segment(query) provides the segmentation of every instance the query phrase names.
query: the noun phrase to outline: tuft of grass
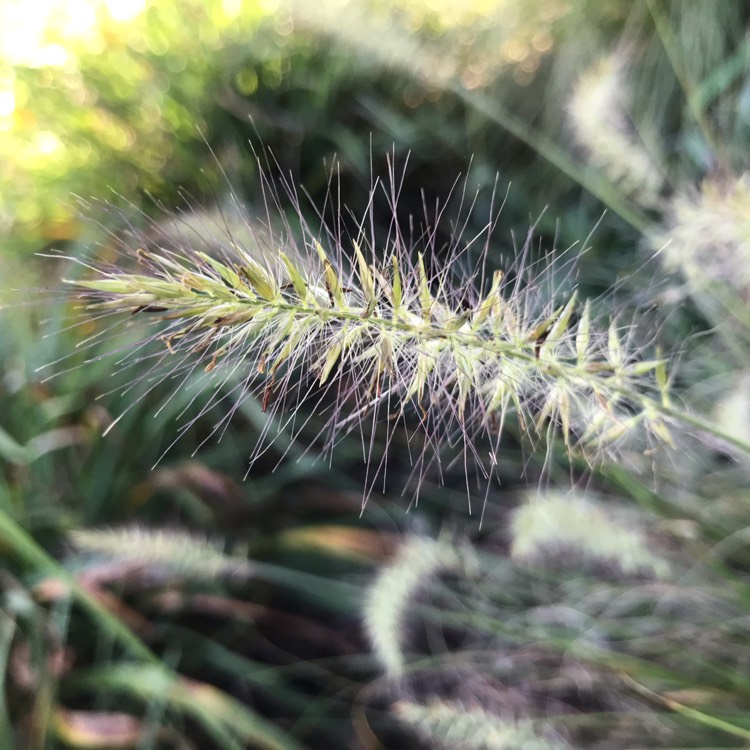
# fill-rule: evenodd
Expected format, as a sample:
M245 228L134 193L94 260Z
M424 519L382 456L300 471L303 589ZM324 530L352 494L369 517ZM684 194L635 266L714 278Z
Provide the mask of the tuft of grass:
M486 538L475 545L480 573L469 578L456 569L435 567L421 579L419 595L399 609L399 642L412 641L405 678L386 686L394 701L390 710L432 747L593 747L629 748L642 746L646 736L650 747L744 747L747 741L747 681L742 667L747 641L747 580L719 563L720 548L706 549L698 538L679 541L658 516L648 515L646 520L662 529L659 551L670 550L671 569L658 579L642 563L628 571L599 549L599 565L592 566L587 546L632 539L633 525L617 519L582 518L574 501L566 518L558 514L557 542L546 534L547 554L541 564L532 565ZM513 530L512 543L523 541L524 530ZM596 541L581 541L581 529Z

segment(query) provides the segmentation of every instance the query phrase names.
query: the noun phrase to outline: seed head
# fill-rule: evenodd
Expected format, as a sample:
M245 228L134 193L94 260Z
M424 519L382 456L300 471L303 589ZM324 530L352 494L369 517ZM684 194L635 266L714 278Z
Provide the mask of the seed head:
M591 457L635 434L662 442L670 437L659 407L667 397L665 362L630 344L631 329L614 321L603 327L596 323L590 302L581 302L574 287L563 295L552 293L534 264L487 271L487 250L496 219L489 222L482 260L462 276L453 268L465 263L466 250L479 240L454 237L448 262L442 266L435 252L435 228L427 228L421 249L394 228L382 240L361 230L352 237L325 227L315 233L305 221L295 192L285 187L302 226L301 234L265 232L265 243L238 243L230 236L217 254L185 244L142 243L130 252L131 262L97 267L92 277L74 283L92 314L117 314L130 321L149 319L157 330L127 356L149 382L192 376L209 395L200 413L221 405L223 411L213 431L220 434L242 401L254 397L269 416L291 415L276 421L277 428L298 434L304 421L296 413L303 405L324 420L329 449L347 432L360 430L367 460L371 462L374 424L385 420L389 444L399 423L411 430L414 462L421 474L445 445L458 445L465 460L487 477L497 465L500 435L511 413L527 436L547 439L557 432L569 450ZM480 457L478 445L481 438L490 438L489 461ZM254 459L274 437L269 429L253 452Z
M651 206L656 203L663 181L659 163L647 149L638 136L628 114L629 100L629 89L627 77L627 56L621 51L603 59L582 77L574 91L569 109L569 117L576 140L585 148L591 161L598 167L626 194L644 205Z

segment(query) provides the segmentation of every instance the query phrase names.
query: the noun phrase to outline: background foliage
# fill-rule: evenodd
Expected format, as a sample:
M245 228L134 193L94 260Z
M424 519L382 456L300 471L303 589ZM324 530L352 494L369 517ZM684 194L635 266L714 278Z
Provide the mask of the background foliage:
M534 223L533 257L577 253L577 284L589 296L616 289L606 302L626 322L635 306L657 311L634 331L674 353L674 397L719 432L748 442L748 192L745 174L750 108L748 11L743 2L536 0L379 0L306 2L51 0L44 3L4 2L0 8L0 229L3 233L0 362L0 747L236 748L241 747L518 747L745 747L750 738L748 654L748 462L703 430L677 435L677 450L646 456L632 450L593 469L553 449L549 457L529 453L518 430L509 437L481 530L468 511L460 472L423 483L418 508L399 494L412 471L404 459L391 461L387 489L361 510L364 470L357 441L342 441L330 466L300 445L279 446L242 481L249 453L266 423L259 403L246 401L221 439L202 445L214 422L199 418L152 470L176 436L192 394L167 382L149 391L128 388L130 376L100 354L138 339L138 320L115 340L76 347L102 328L76 317L76 302L58 290L79 268L35 252L114 259L115 237L164 232L164 216L190 210L208 244L225 242L237 195L252 219L265 215L255 152L273 154L272 169L309 193L308 214L325 203L335 162L342 196L357 216L366 211L373 175L387 175L389 154L404 175L396 220L425 223L425 206L449 205L436 246L450 244L460 175L469 195L483 188L463 231L471 238L487 223L493 186L506 198L488 263L506 267ZM607 543L590 550L580 528L595 528ZM392 209L376 203L373 214L386 232Z

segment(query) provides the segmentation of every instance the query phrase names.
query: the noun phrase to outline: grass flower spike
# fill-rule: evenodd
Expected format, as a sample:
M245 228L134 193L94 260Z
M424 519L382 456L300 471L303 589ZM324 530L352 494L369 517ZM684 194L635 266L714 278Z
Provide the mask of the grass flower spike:
M565 741L548 731L545 736L541 723L528 720L501 717L488 713L477 707L467 707L457 702L442 701L435 699L428 706L404 700L395 704L394 709L397 716L404 722L412 726L423 739L440 747L468 750L511 750L515 748L526 750L561 750L570 747Z
M400 678L407 667L403 641L411 605L420 588L441 571L459 568L461 564L460 552L448 542L413 536L405 541L392 563L381 570L371 588L364 609L365 625L371 641L376 658L387 675L392 678Z
M658 578L667 578L670 573L669 563L654 553L645 533L622 513L616 513L604 503L583 495L558 492L535 492L528 494L526 503L515 512L511 527L512 534L511 557L519 562L543 559L545 554L553 555L568 551L585 560L597 561L615 566L624 575L642 574Z
M725 175L704 180L698 190L685 191L675 196L670 203L666 228L655 233L652 244L660 250L669 269L681 272L696 292L703 292L713 283L735 291L746 304L750 297L750 188L750 174L745 173L737 177Z
M601 60L596 66L582 76L574 91L569 109L569 116L575 137L588 152L591 159L625 194L650 207L656 203L663 181L660 166L636 135L633 124L628 115L629 91L627 76L627 56L621 51Z
M159 568L199 578L214 578L222 576L247 577L251 572L251 566L246 560L223 553L217 546L206 539L177 530L161 530L153 531L134 527L130 528L99 530L75 530L70 533L70 539L76 550L118 560L128 560L145 566Z
M312 400L316 420L324 414L330 449L344 432L360 429L367 462L372 462L374 423L387 422L389 444L399 422L410 428L409 449L418 472L424 472L445 444L461 446L465 462L486 478L497 462L500 436L509 414L514 413L522 432L546 438L559 431L567 448L591 455L634 434L668 442L669 434L659 408L667 401L665 363L630 345L631 329L614 322L599 329L588 302L580 303L575 288L560 299L549 291L530 265L487 272L486 261L460 279L457 270L470 242L454 239L450 261L440 267L432 228L421 253L394 228L384 240L366 236L361 227L353 238L325 229L315 233L303 223L303 238L275 237L264 250L227 241L217 254L191 248L188 242L155 247L144 244L130 252L139 268L98 267L94 276L75 283L91 311L103 317L115 312L134 322L149 318L158 331L124 357L150 383L195 376L208 399L200 414L231 397L214 430L218 434L243 400L254 395L268 414L290 413L278 428L297 434L303 426L296 407ZM489 460L480 455L475 442L482 437L490 438Z

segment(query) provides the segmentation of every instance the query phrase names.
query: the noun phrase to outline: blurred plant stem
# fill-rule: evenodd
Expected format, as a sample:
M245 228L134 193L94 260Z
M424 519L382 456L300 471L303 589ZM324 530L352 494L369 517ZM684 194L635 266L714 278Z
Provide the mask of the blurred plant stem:
M57 576L67 587L80 605L102 629L134 656L155 665L161 665L162 661L119 619L113 615L76 581L74 576L52 557L17 523L5 512L0 511L0 537L11 552L25 564L44 574Z

